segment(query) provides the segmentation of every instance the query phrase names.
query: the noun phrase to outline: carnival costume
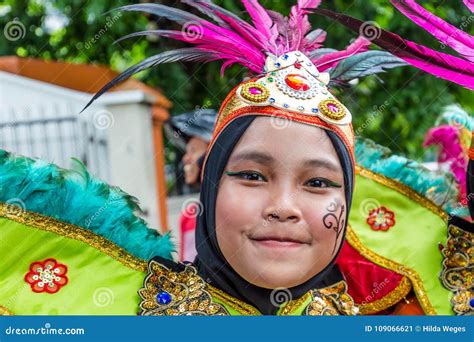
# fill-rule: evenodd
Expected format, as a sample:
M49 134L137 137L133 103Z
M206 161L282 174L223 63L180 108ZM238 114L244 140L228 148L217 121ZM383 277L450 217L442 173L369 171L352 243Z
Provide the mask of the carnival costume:
M159 30L137 33L128 36L154 34L187 42L196 46L164 52L148 58L127 70L100 91L92 101L119 82L137 72L166 62L183 61L223 61L222 70L235 62L247 67L253 74L230 92L222 104L202 170L201 203L205 209L197 219L197 259L191 264L179 264L171 261L172 246L167 235L160 236L132 213L137 208L135 199L90 177L85 170L67 171L33 160L4 153L0 155L1 192L0 219L2 234L2 271L0 302L5 313L20 314L128 314L155 315L321 315L375 313L397 304L413 290L424 314L472 313L471 299L472 269L472 230L462 230L466 224L450 220L447 230L448 212L457 206L458 190L447 174L430 172L417 163L392 155L385 149L369 141L355 140L349 111L328 89L328 85L336 85L392 67L406 65L400 59L381 51L367 51L370 41L360 36L343 51L320 49L325 37L323 30L311 30L307 17L308 10L319 6L319 1L298 1L291 10L289 18L265 9L256 1L242 1L253 22L253 26L209 1L184 1L212 19L214 23L187 12L157 4L144 4L121 7L125 11L143 11L167 18L180 24L195 22L200 35L185 35L181 31ZM215 232L215 209L218 183L231 152L245 131L258 116L295 121L322 129L328 134L343 167L347 210L335 219L347 241L336 264L335 257L323 271L304 283L288 290L289 297L280 302L270 301L273 291L250 284L231 268L220 251ZM446 246L440 252L439 243Z

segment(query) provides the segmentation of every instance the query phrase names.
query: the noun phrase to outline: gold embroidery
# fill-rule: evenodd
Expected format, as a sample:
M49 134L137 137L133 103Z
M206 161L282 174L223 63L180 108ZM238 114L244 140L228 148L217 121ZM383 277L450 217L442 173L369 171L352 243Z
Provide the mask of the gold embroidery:
M201 277L197 273L196 268L190 265L186 265L184 270L180 272L176 272L172 271L152 259L148 265L149 271L144 281L144 286L139 290L139 294L142 299L140 305L141 311L139 315L229 315L226 309L220 304L213 302L212 298L207 289L207 285ZM165 295L167 299L163 302L159 302L157 296Z
M470 315L474 314L474 309L470 302L474 297L473 281L474 279L474 234L463 230L451 224L448 229L448 237L447 244L442 251L444 258L443 263L443 267L440 278L444 286L455 294L451 300L451 304L455 313L459 315Z
M4 306L0 305L0 315L3 316L13 316L13 313L6 308Z
M240 300L231 296L223 291L212 286L208 284L208 290L211 295L221 301L228 305L243 315L262 315L255 307Z
M36 213L27 211L17 206L4 203L0 203L0 217L6 218L15 222L23 224L33 228L54 233L62 236L83 242L118 261L129 268L140 271L146 271L146 262L136 257L107 239L88 230L78 226L60 221L53 218Z
M371 302L367 303L358 304L359 309L361 314L365 315L372 314L379 312L388 308L394 305L407 296L412 288L410 281L407 277L403 276L400 283L396 288L382 298Z
M409 278L412 283L416 295L425 313L432 315L436 315L436 312L430 302L422 281L418 273L410 268L381 256L375 253L363 245L360 241L350 225L348 225L346 239L362 256L375 263L390 270L392 270Z
M356 165L356 174L358 174L365 178L370 179L402 194L415 202L428 209L434 213L439 216L444 220L447 221L448 215L442 208L430 200L414 190L408 186L398 181L389 178L362 167L360 165Z
M354 303L352 298L347 293L347 286L345 282L341 281L332 286L321 289L312 290L311 292L313 299L311 303L307 307L305 311L305 315L325 315L355 315L358 313L358 309Z
M297 299L289 301L283 308L280 314L281 315L288 315L292 313L294 311L301 307L306 300L311 297L311 292L307 292L306 294Z

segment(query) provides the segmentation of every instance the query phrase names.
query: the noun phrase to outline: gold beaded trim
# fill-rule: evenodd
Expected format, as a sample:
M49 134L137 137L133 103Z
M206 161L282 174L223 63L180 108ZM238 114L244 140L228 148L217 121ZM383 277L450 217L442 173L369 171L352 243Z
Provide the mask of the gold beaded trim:
M244 302L236 298L231 296L223 291L212 286L208 284L208 290L211 295L237 311L243 315L262 315L256 308L251 305Z
M6 308L4 306L0 305L0 315L3 316L13 316L13 313Z
M318 106L319 111L325 116L333 120L340 120L346 116L347 115L347 111L346 110L339 101L332 99L327 99L322 101L321 101ZM328 108L328 105L334 105L337 109L337 111L335 112Z
M283 308L281 311L280 315L288 315L292 313L294 311L301 307L302 304L307 300L312 297L311 292L311 290L304 295L297 299L289 301Z
M365 315L372 314L376 313L391 307L397 303L408 295L412 288L410 280L406 277L404 275L400 282L396 288L382 298L371 302L367 303L358 304L359 309L361 314Z
M385 186L402 194L415 202L428 209L446 221L448 220L448 214L439 206L432 201L427 198L414 190L408 186L398 181L392 179L380 174L374 172L359 165L356 165L356 174L358 174L365 178L370 179Z
M305 314L314 316L341 315L356 315L359 311L352 298L347 292L347 285L344 280L333 285L322 289L311 290L311 292L313 299L310 304L306 307Z
M141 311L139 315L147 315L145 316L157 315L230 315L224 306L213 301L207 287L207 283L197 274L196 268L191 265L186 265L183 271L177 272L171 270L154 260L150 260L148 267L149 271L144 281L144 285L138 292L142 300L140 304ZM160 292L164 292L169 298L169 303L160 303L156 297Z
M349 223L347 231L346 239L352 247L354 247L362 256L375 263L390 270L394 271L409 278L413 286L414 291L425 313L431 315L436 315L436 311L431 304L428 297L422 281L418 273L410 268L381 256L375 253L363 245Z
M254 82L243 83L240 93L240 95L245 99L254 102L259 103L264 102L269 98L270 94L268 89L264 86L258 83ZM251 88L255 88L261 91L261 93L259 94L252 94L250 91Z
M474 281L474 234L463 230L451 224L448 229L448 237L446 246L443 248L442 253L444 257L443 264L443 268L440 274L440 278L444 286L454 294L451 300L451 304L455 313L459 315L474 315L474 309L470 304L471 299L474 298L473 279Z
M63 222L47 216L25 210L17 206L4 203L0 203L0 216L13 221L19 223L41 230L51 232L69 238L83 242L94 248L118 261L124 265L134 270L146 272L146 262L138 258L112 242L101 236L79 226Z

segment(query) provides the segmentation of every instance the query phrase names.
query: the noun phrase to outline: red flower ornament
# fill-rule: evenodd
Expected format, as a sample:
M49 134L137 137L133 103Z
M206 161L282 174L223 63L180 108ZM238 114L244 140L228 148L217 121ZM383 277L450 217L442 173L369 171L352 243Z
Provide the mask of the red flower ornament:
M377 231L379 230L386 231L395 225L395 216L394 212L389 210L386 207L382 206L381 207L370 210L369 214L367 218L367 222L373 230Z
M45 292L48 293L55 293L68 283L68 279L66 275L67 271L67 266L58 262L54 259L50 258L43 261L44 262L39 261L33 262L30 266L29 271L24 278L26 282L30 284L33 291L37 293Z

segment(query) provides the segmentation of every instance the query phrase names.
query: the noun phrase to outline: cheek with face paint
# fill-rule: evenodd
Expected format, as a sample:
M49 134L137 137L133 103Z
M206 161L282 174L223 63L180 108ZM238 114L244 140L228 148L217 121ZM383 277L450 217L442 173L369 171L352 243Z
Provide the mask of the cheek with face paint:
M304 283L322 271L333 259L341 243L345 226L346 210L343 172L338 158L333 146L326 134L321 130L314 127L296 123L289 124L284 130L278 130L267 124L264 118L257 118L245 133L233 151L219 185L216 208L216 234L220 250L229 264L242 278L255 285L265 288L273 289L279 287L290 288ZM310 168L302 167L320 153L325 158L321 165L314 162ZM315 146L314 149L299 149L303 146ZM323 165L332 165L330 170Z

